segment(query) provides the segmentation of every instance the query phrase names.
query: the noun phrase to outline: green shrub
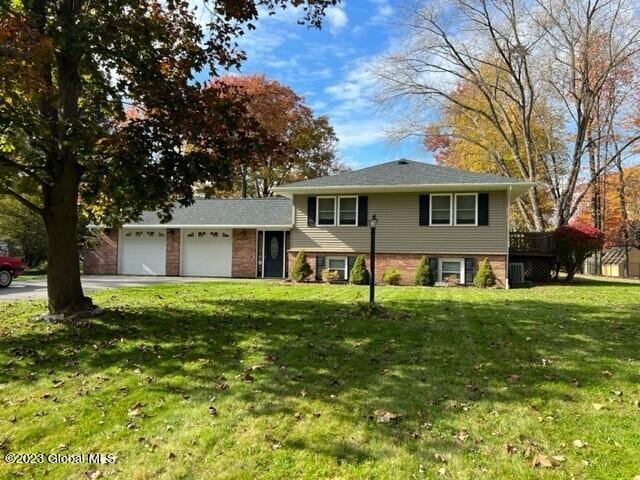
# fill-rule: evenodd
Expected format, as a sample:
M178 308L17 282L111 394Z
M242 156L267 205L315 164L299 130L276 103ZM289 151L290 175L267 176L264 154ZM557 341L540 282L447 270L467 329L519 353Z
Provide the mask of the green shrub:
M369 284L370 278L370 273L366 268L365 261L363 256L358 256L355 260L349 276L349 283L359 285L365 285Z
M326 283L334 283L340 280L340 275L338 271L328 269L324 269L322 272L322 280Z
M430 268L429 262L426 256L423 256L416 270L415 277L415 285L422 286L434 285L434 277L432 272Z
M395 267L390 267L383 273L382 280L385 283L389 285L399 285L402 278L400 271Z
M479 288L484 288L491 287L495 286L496 282L496 278L493 272L490 264L488 258L485 258L480 265L474 277L474 285Z
M291 277L294 281L299 282L303 282L312 274L312 270L307 260L305 251L300 251L296 256L294 263L291 270Z

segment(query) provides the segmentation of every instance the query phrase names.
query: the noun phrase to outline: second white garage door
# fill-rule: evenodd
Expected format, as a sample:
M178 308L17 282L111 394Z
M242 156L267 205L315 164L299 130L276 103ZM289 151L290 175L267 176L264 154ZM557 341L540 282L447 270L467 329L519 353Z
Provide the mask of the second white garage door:
M189 276L231 277L232 267L232 230L187 229L183 230L181 254L182 264L182 275Z

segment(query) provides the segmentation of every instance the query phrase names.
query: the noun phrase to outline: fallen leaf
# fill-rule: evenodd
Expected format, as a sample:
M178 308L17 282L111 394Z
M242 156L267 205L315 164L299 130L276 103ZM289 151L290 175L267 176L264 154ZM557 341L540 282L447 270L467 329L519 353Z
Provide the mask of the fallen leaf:
M436 461L443 463L447 463L447 459L441 454L440 453L436 453L435 456Z
M377 423L389 423L398 421L403 417L403 413L396 413L384 410L377 410L373 413Z
M101 478L102 478L102 472L98 470L90 470L85 472L85 476L89 479L91 480L95 480Z
M213 406L209 406L208 410L210 415L215 416L218 414L217 409Z
M613 390L609 392L616 396L621 397L623 395L623 391L617 390Z
M606 408L607 407L603 404L598 403L594 403L593 406L594 409L600 411L598 410L602 410Z
M588 444L585 442L579 439L577 439L572 442L573 446L579 449L581 449L587 447Z
M537 454L532 463L533 467L552 468L554 467L554 465L550 458L542 454Z
M506 450L508 454L513 454L517 453L517 448L512 444L509 443L505 445Z

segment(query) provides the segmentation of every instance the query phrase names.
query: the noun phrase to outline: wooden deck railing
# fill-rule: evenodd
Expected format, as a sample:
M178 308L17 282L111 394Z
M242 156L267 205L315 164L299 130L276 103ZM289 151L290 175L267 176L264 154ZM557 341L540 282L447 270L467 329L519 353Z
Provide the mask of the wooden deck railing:
M510 232L510 253L533 254L551 254L555 253L555 242L552 234L548 232Z

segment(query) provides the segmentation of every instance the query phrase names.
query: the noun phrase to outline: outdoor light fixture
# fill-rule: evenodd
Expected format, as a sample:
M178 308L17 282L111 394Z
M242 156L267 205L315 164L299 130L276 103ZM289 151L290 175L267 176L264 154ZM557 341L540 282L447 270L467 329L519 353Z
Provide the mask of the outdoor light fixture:
M375 234L376 228L378 221L375 214L369 220L369 225L371 234L370 237L370 273L369 296L369 302L372 306L375 302Z

